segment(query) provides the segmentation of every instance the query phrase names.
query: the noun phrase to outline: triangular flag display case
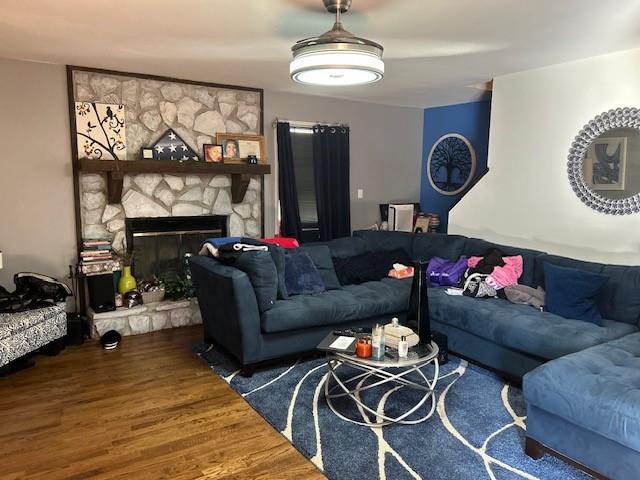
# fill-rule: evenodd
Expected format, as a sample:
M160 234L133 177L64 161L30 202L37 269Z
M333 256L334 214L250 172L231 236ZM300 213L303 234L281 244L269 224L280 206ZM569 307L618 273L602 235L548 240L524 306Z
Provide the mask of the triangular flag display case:
M152 147L153 153L153 158L157 160L180 161L200 161L200 158L174 130L168 129L158 140Z

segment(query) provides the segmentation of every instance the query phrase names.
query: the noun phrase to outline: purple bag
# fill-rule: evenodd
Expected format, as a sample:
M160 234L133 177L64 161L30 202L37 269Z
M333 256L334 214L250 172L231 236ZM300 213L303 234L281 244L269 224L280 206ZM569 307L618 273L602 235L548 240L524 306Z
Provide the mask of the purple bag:
M427 276L432 285L449 286L454 286L458 284L467 269L467 256L462 256L456 261L452 261L439 257L433 257L430 261L427 268Z

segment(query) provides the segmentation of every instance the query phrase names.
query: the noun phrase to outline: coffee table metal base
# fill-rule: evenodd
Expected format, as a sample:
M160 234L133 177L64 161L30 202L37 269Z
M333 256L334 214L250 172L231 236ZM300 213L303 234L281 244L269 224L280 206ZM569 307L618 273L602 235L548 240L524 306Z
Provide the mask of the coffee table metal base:
M372 427L381 427L393 424L413 425L423 422L432 416L435 410L436 402L434 391L439 373L439 367L437 356L430 356L415 362L409 362L405 365L397 364L387 364L380 362L363 361L357 357L338 354L329 354L327 358L328 374L325 384L325 397L328 405L337 416L347 421L360 425ZM388 416L380 409L370 407L362 401L360 394L364 391L387 384L390 388L382 395L384 402L394 392L404 388L413 389L424 393L406 412L394 417ZM376 421L360 421L346 417L334 406L333 399L348 396L356 405L363 418L367 418L366 413L371 414ZM422 407L428 400L432 401L428 413L420 418L408 420L407 418ZM348 378L341 378L337 371L341 365L346 365L360 372ZM431 363L434 365L434 373L431 381L420 369ZM415 380L408 378L413 372ZM365 383L371 379L373 383Z

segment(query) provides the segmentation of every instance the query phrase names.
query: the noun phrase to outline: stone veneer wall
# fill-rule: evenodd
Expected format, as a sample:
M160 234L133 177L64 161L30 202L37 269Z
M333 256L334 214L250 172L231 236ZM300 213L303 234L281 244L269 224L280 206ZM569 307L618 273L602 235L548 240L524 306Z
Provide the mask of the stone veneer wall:
M172 128L192 148L202 157L202 144L215 142L216 132L245 133L259 134L261 125L261 100L259 92L210 87L169 81L163 81L92 72L73 71L74 100L125 105L127 160L141 159L141 147L151 147L168 128ZM151 217L205 215L229 215L228 230L230 235L259 237L262 232L261 176L253 176L242 203L231 204L230 176L137 174L125 176L123 192L120 204L107 205L105 176L97 173L80 174L80 197L83 238L110 238L117 253L125 248L124 217Z
M120 104L125 106L127 160L136 160L141 158L141 148L150 146L170 127L190 146L201 156L204 143L215 143L215 134L219 132L259 134L260 130L260 92L225 89L166 81L161 81L98 73L73 71L74 101Z
M125 248L125 218L185 216L216 215L228 215L228 235L257 237L261 236L261 184L259 175L252 177L242 203L232 204L230 191L231 179L226 175L207 176L203 175L180 175L142 174L125 176L121 204L106 204L106 179L102 174L92 173L85 173L80 175L83 238L110 238L114 251L121 253Z

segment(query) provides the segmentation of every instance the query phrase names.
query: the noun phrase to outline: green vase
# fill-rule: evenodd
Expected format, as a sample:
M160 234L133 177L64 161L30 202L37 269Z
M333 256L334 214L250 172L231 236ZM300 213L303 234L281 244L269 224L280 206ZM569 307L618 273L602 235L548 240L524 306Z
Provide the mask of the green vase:
M132 276L131 271L131 266L123 266L123 272L118 282L118 291L120 294L124 294L132 290L135 290L137 286L136 279Z

